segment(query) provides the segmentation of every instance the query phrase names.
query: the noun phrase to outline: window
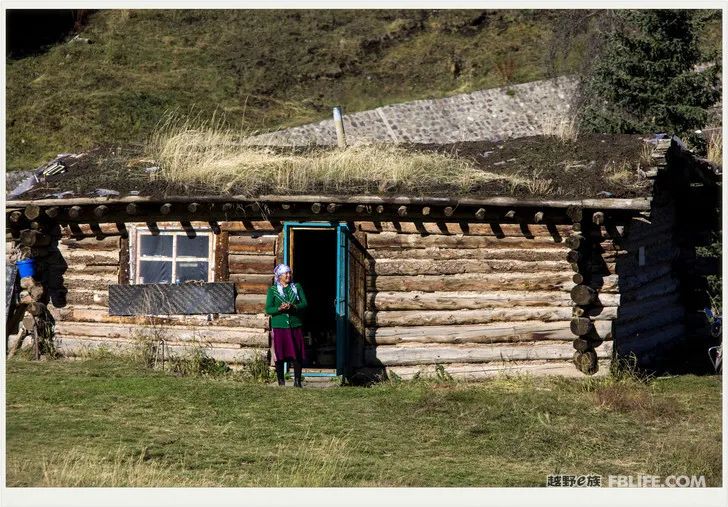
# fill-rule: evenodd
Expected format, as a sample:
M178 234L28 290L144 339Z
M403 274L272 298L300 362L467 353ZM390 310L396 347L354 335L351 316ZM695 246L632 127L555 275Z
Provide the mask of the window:
M154 234L147 229L139 228L133 236L134 242L130 246L132 258L133 275L130 279L136 284L169 284L176 283L180 284L190 281L210 282L214 280L213 264L214 247L213 235L209 232L198 232L191 238L185 231L171 230L160 231Z

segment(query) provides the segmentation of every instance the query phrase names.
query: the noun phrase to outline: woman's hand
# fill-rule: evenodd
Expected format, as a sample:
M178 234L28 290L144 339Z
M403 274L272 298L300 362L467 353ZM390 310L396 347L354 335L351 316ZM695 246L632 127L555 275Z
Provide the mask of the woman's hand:
M280 311L285 311L289 309L290 309L291 305L290 303L284 303L280 305L278 309Z

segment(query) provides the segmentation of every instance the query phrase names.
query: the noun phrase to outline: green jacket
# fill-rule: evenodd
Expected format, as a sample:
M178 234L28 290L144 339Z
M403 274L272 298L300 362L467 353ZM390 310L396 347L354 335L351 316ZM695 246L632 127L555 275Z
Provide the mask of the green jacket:
M299 299L297 300L290 286L284 288L285 302L293 302L293 308L285 311L279 311L279 306L284 302L277 290L276 285L272 285L267 292L265 313L272 316L271 321L271 328L293 328L302 327L302 322L301 317L304 311L307 307L307 301L303 290L300 284L295 283L298 293Z

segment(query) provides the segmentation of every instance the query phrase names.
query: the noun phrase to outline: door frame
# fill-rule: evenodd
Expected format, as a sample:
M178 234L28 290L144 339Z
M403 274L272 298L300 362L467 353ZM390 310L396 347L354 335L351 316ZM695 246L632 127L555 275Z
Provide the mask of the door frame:
M283 264L290 264L291 256L291 231L298 228L304 229L319 228L331 229L336 231L336 286L335 290L336 346L336 373L320 373L316 372L304 373L304 376L315 377L333 377L339 375L344 375L347 367L346 360L348 356L348 306L347 302L349 285L348 239L349 227L346 222L330 221L303 222L287 221L283 223Z

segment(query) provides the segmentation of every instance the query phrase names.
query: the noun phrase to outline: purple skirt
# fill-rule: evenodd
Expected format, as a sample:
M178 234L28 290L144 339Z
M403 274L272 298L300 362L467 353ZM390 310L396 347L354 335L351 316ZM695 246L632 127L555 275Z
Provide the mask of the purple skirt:
M289 361L299 360L301 362L305 361L305 351L303 334L301 326L296 328L272 328L272 334L273 348L276 361L284 360Z

